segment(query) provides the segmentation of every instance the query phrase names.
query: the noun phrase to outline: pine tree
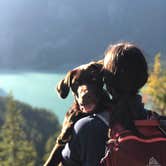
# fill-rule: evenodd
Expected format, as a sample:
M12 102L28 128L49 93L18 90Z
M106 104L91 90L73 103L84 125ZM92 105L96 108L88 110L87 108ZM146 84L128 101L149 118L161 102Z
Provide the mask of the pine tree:
M45 147L45 154L43 158L43 162L45 163L49 156L52 150L55 145L57 137L59 134L59 132L56 133L47 140Z
M153 108L154 109L163 115L165 115L166 113L166 71L164 71L161 67L160 57L160 53L157 53L155 57L153 69L150 75L147 83L145 87L142 91L144 95L148 95L148 100L151 104Z
M23 165L30 166L34 166L35 164L36 152L32 144L26 139L26 135L23 129L24 124L24 120L20 110L17 110L16 104L11 94L7 97L6 112L5 121L1 129L0 138L0 165L3 166L25 166Z

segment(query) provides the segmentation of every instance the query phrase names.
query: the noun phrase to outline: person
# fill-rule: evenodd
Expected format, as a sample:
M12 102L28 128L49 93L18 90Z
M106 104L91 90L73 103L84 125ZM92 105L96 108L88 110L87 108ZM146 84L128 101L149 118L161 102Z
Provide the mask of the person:
M81 119L76 122L74 126L74 131L72 139L65 147L62 152L63 165L68 166L80 166L78 165L87 166L96 166L100 165L100 160L104 155L106 142L108 138L108 126L112 128L115 124L119 123L127 129L129 129L138 134L138 132L133 123L133 119L145 119L149 116L142 102L142 99L139 93L140 88L145 84L148 78L148 68L147 63L143 54L141 50L135 45L128 42L122 42L109 46L105 52L103 72L104 76L104 81L106 85L106 88L112 97L110 108L98 115L89 116ZM156 118L157 116L154 112L149 112L150 118Z
M110 45L105 52L104 65L104 80L107 89L112 96L112 104L110 114L110 118L109 125L110 123L110 128L115 126L116 124L120 124L126 129L132 130L135 134L139 135L140 134L137 130L134 124L134 120L149 119L158 119L161 117L157 113L148 110L144 108L144 104L142 102L142 98L139 92L140 89L144 86L147 81L148 77L148 66L144 55L140 48L133 44L128 42L122 42L112 45Z
M110 119L109 123L110 127L110 131L109 135L110 139L108 142L107 150L106 154L101 161L103 166L130 165L166 165L166 161L164 157L166 151L164 147L166 144L166 138L165 140L166 132L165 117L160 115L155 112L146 109L142 102L142 98L140 94L140 89L144 86L147 81L148 77L148 68L146 60L144 55L142 51L135 45L131 43L127 42L123 42L113 45L109 46L105 52L104 65L104 81L106 85L107 89L112 96L112 103L110 111ZM156 124L153 122L157 122Z
M109 114L107 110L108 109L106 109L94 114L92 114L81 119L77 121L74 125L71 141L66 144L64 149L62 151L62 165L67 166L96 166L100 164L100 159L104 156L105 152L105 144L107 140L107 136L109 123Z

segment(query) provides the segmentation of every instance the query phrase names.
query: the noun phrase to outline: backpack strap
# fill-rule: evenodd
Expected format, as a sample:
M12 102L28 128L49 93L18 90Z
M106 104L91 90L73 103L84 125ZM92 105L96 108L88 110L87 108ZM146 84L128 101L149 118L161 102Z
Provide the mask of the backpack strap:
M158 120L135 120L134 122L135 126L159 126L160 125L160 121Z
M156 120L160 119L161 116L156 112L151 110L146 110L147 118L147 120Z
M149 127L157 127L162 133L163 134L166 136L166 120L135 120L135 122L134 120L135 126L140 127L146 126Z

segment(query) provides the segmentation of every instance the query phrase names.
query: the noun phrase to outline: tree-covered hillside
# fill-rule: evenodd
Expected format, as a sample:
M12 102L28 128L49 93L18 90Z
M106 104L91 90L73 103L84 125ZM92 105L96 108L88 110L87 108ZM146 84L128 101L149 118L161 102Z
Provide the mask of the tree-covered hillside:
M44 109L34 108L24 103L17 101L16 102L10 94L9 96L5 97L0 97L0 151L1 163L4 163L4 166L6 166L13 161L19 163L15 165L21 166L22 164L21 160L25 160L25 157L28 163L28 157L30 161L28 165L33 165L37 166L42 165L43 161L43 157L45 157L49 150L48 145L51 149L52 144L54 144L55 139L58 132L60 128L60 125L56 116L52 113ZM49 139L53 139L52 143ZM27 154L29 151L29 155Z
M166 67L163 65L162 65L160 57L161 57L160 53L157 53L154 59L154 63L151 71L149 77L148 81L146 85L142 90L143 98L144 96L145 101L151 105L152 109L156 111L162 115L166 115Z

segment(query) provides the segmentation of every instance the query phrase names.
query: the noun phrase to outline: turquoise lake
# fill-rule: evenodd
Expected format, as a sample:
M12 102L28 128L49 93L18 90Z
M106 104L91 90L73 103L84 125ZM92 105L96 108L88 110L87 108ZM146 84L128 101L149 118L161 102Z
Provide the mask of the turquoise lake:
M27 72L23 73L19 73L5 74L1 73L0 76L0 88L4 90L4 91L8 93L12 91L14 98L24 102L33 106L33 107L44 108L45 108L55 113L59 119L60 122L62 122L65 113L69 108L72 104L73 98L71 94L65 99L61 99L57 94L55 89L57 84L64 76L63 74L42 73Z
M33 106L33 107L44 108L45 108L56 114L60 122L61 123L62 123L65 113L69 108L73 102L73 98L70 92L69 96L65 99L61 99L57 94L56 91L56 87L57 83L65 76L62 74L44 73L24 72L25 73L21 72L19 73L15 73L9 74L5 73L0 73L0 89L4 90L7 94L11 91L13 92L14 98L24 102ZM151 109L151 105L146 103L146 107Z

